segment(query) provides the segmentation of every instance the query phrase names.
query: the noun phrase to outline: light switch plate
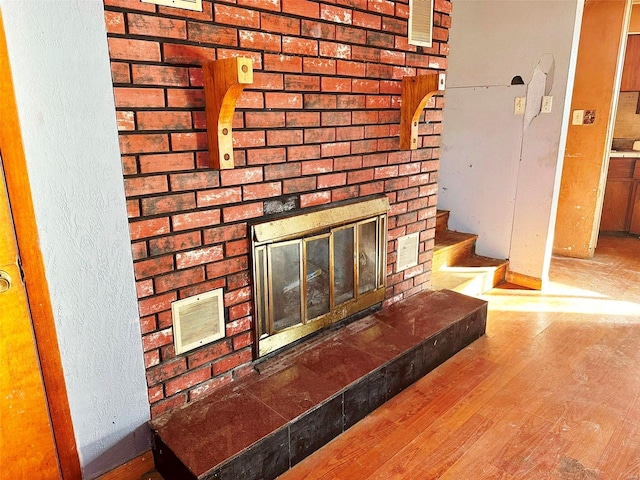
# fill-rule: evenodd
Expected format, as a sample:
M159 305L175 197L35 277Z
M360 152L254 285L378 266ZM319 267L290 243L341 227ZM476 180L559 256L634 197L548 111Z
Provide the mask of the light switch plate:
M524 115L525 111L526 101L526 97L517 97L515 98L514 107L514 114L517 115Z
M552 106L553 96L543 96L542 99L541 112L544 113L551 113L552 109Z
M572 125L582 125L584 122L584 110L574 110L572 118Z

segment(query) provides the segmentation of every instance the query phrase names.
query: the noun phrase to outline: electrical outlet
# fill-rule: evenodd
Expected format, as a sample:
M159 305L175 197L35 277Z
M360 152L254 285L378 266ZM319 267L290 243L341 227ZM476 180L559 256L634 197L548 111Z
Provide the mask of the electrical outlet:
M541 112L544 113L551 113L552 109L552 105L553 97L551 96L543 96L542 99Z
M583 119L583 123L586 125L590 125L595 123L596 117L596 111L594 110L585 110L584 118Z
M517 115L524 115L525 111L526 101L526 97L517 97L515 98L514 107L514 114Z
M583 125L584 121L584 110L574 110L572 118L572 125Z

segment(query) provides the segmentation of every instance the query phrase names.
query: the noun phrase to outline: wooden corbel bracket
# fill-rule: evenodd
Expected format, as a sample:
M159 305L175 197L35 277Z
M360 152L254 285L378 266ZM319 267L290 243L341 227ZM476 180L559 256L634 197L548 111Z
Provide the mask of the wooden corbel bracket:
M253 83L253 73L252 62L250 58L236 57L203 63L205 103L210 161L212 168L221 169L233 169L234 165L232 126L236 103L245 86Z
M438 74L429 74L412 77L403 77L402 82L401 105L400 140L400 149L417 149L418 145L418 126L420 116L427 103L432 96L438 93L443 93L445 86L445 74L442 73Z

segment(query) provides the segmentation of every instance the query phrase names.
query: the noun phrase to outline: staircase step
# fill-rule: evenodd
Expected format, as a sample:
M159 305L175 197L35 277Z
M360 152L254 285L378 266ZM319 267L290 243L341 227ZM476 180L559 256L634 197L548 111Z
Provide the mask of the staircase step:
M472 296L478 296L483 294L505 281L508 265L508 261L474 255L463 259L453 266L444 266L439 269L432 272L432 288L436 290L447 289Z
M436 233L434 250L432 262L432 270L438 270L444 266L450 266L455 265L462 261L464 258L472 256L474 252L474 248L478 235L446 230Z
M256 371L184 407L153 420L155 466L164 478L187 480L271 480L351 426L415 381L485 333L487 302L445 290L436 292L423 292L336 330L330 330L258 365Z
M447 210L437 210L436 217L436 232L440 232L448 230L448 223L450 212Z

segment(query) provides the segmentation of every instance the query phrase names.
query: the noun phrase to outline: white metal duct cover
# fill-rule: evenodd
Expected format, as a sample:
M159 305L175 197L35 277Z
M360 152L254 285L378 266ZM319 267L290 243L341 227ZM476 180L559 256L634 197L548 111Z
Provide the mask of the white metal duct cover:
M433 0L409 0L410 13L409 17L408 36L408 43L412 45L428 47L432 47L433 21Z
M150 3L184 9L189 10L198 11L202 12L202 0L140 0L144 3Z
M398 272L417 265L418 263L419 237L419 232L414 233L398 238L398 247L397 272Z
M176 354L180 354L207 344L224 337L225 333L223 302L223 295L222 288L173 302L172 307L174 342Z

